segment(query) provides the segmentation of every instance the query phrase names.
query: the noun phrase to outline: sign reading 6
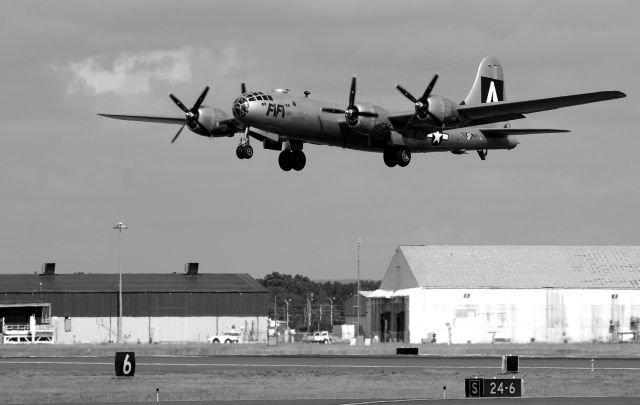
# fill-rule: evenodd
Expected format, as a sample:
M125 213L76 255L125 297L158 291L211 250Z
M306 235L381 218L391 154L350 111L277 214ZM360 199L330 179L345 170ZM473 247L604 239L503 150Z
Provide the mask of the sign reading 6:
M115 361L115 373L117 377L133 377L135 372L135 352L116 352Z

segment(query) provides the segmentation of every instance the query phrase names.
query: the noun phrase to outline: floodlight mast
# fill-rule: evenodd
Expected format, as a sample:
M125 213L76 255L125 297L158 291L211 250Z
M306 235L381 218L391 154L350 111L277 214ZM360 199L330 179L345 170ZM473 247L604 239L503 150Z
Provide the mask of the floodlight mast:
M330 297L332 298L328 298L328 299L330 303L330 319L331 331L333 331L333 300L336 298Z
M118 269L119 279L118 300L119 314L118 318L117 331L117 342L118 344L122 343L122 316L123 312L122 289L122 284L121 261L121 237L122 231L128 229L128 226L121 222L119 222L112 228L118 231Z
M287 329L289 329L289 302L292 300L290 299L285 299L283 300L286 305L286 319Z
M360 248L362 240L359 236L357 244L357 291L356 298L357 320L357 329L355 334L357 338L360 334L360 277Z

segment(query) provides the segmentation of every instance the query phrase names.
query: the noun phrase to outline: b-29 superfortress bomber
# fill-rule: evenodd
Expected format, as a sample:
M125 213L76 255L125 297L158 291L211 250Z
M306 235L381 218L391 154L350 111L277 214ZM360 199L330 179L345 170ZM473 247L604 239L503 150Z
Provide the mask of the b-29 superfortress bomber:
M220 109L202 105L210 88L205 88L190 110L173 93L169 96L185 115L177 117L99 114L108 118L182 125L171 142L175 142L186 125L195 134L211 138L233 136L237 133L242 134L235 153L239 159L250 159L253 155L252 138L262 143L265 149L279 151L279 166L283 171L302 170L306 164L306 156L303 150L304 144L328 145L361 151L381 153L385 164L390 167L409 165L413 153L446 152L460 155L474 150L484 161L489 150L515 148L518 144L517 135L569 132L567 130L540 128L513 128L510 121L524 119L525 114L626 97L621 91L604 91L519 101L506 101L503 67L495 57L487 56L480 63L475 80L467 96L459 103L431 93L438 79L435 74L419 99L399 84L395 88L413 104L413 110L393 112L371 103L356 100L356 77L352 78L346 107L339 104L310 98L308 92L298 96L285 89L247 92L243 82L240 96L232 102L232 117Z

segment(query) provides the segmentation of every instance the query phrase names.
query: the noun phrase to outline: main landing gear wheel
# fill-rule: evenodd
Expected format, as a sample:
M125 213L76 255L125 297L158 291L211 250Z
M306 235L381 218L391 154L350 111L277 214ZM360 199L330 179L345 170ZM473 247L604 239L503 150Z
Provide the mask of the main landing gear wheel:
M287 171L293 170L298 171L302 170L306 164L306 157L303 151L295 151L285 150L280 153L278 161L279 165L282 170Z
M292 153L293 155L293 163L292 167L295 171L299 171L303 169L305 167L306 163L306 158L305 154L301 151L296 151Z
M404 148L399 148L396 153L396 158L397 162L400 167L405 167L410 163L411 159L411 153L408 148L402 147Z
M253 155L253 149L251 145L239 145L236 149L236 154L239 159L250 159Z
M385 164L389 167L393 167L397 165L401 167L406 167L410 163L411 159L411 153L408 148L404 147L399 147L397 148L391 147L384 149L383 155L383 159Z
M397 165L397 161L395 155L395 150L390 148L384 150L383 157L384 163L389 167L394 167Z

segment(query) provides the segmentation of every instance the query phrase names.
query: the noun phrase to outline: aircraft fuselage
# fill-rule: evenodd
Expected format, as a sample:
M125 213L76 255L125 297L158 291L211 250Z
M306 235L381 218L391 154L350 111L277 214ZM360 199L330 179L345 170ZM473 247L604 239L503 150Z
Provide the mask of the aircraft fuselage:
M448 151L456 153L463 153L467 150L498 149L513 149L518 143L517 138L508 136L487 138L475 127L462 127L450 129L422 128L411 128L405 131L393 128L388 118L389 112L384 108L367 103L357 103L360 110L375 111L376 117L361 117L357 126L349 127L343 115L323 112L323 109L332 108L339 109L343 107L334 103L303 97L297 97L285 92L273 91L268 93L248 93L237 99L234 105L234 116L248 126L279 135L283 139L295 139L306 143L327 145L365 151L382 152L390 146L404 146L412 152L423 153L427 152ZM243 103L242 108L238 108L238 103Z

